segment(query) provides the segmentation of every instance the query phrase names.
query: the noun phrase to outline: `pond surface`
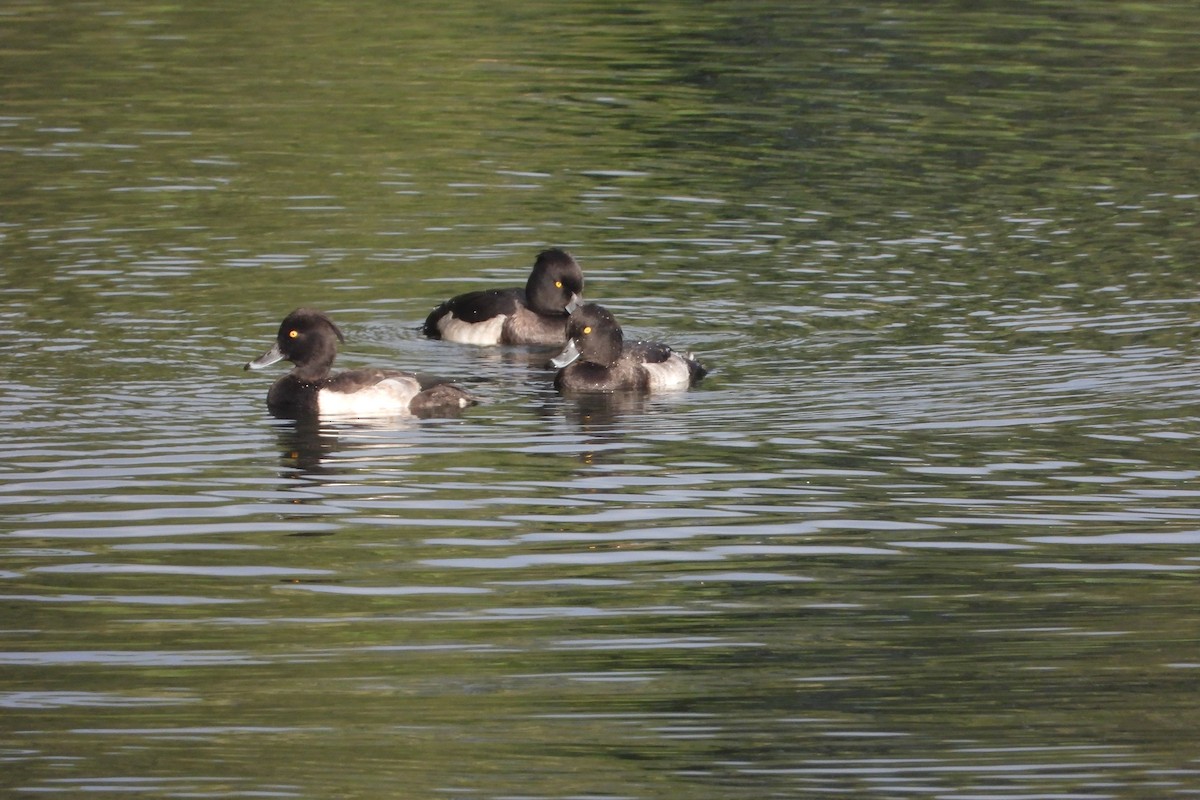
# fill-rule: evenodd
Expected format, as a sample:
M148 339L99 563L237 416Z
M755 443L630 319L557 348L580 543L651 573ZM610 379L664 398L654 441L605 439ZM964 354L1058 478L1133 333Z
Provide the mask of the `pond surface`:
M13 1L0 10L0 440L0 788L7 796L621 798L1168 798L1200 795L1200 470L1199 318L1200 5L1018 2L974 10L961 4L660 3L642 8L599 3L362 2L144 4L113 0L48 4ZM566 246L584 265L588 297L613 309L628 333L696 351L712 374L686 395L585 403L555 394L542 350L476 348L421 339L417 328L436 302L467 289L522 283L537 250ZM271 418L263 402L272 374L242 372L298 305L325 308L348 334L339 364L396 366L457 377L486 401L455 419L300 424Z

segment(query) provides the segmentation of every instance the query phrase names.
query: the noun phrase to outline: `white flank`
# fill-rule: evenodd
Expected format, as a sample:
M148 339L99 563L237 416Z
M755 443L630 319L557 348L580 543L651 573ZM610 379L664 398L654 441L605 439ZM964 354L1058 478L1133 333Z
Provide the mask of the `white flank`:
M666 361L661 363L647 363L643 365L649 376L649 385L651 390L665 390L686 389L690 384L690 371L686 362L676 353L672 353Z
M386 379L370 387L347 393L322 388L318 395L318 410L321 415L338 416L383 416L409 413L409 403L420 390L419 385L413 379Z
M507 315L501 315L479 323L469 323L455 318L451 312L438 321L438 327L443 340L453 342L477 345L498 345L504 324L508 318Z

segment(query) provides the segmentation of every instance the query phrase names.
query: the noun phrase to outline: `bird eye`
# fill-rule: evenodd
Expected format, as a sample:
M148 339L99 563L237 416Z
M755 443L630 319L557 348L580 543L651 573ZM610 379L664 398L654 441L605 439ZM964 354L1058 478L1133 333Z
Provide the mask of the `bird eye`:
M591 326L588 326L584 327L582 332L586 335L591 333L593 331L592 330Z
M289 338L296 339L299 335L298 330L293 329L288 332Z
M560 281L556 281L554 285L555 285L556 288L562 288L563 284L561 280Z

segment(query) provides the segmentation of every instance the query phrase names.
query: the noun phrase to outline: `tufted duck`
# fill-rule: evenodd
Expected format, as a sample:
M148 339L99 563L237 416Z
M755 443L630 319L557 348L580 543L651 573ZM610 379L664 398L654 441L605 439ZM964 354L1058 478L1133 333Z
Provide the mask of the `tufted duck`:
M422 331L427 337L468 344L485 345L507 344L560 345L565 342L569 310L582 301L584 279L579 265L567 251L555 247L539 254L525 287L482 290L459 295L439 305L427 318Z
M645 392L685 389L699 381L708 372L690 353L680 354L664 344L652 342L625 343L621 327L610 312L596 304L584 304L571 314L566 348L550 362L559 369L554 384L560 391L588 393Z
M281 360L292 361L294 368L274 383L267 396L268 407L275 415L290 417L314 415L375 416L411 413L420 416L435 416L455 412L477 402L476 398L460 388L443 380L401 371L365 368L330 374L339 341L345 342L343 334L327 315L317 310L302 308L292 312L283 320L272 348L258 358L246 364L244 369L260 369Z

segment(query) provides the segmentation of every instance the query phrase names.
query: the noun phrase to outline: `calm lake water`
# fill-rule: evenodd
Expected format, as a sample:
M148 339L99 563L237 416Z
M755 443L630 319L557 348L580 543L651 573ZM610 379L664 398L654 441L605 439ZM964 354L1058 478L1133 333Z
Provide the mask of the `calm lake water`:
M655 800L796 797L1085 800L1200 796L1200 509L1199 410L1200 240L1200 7L1193 2L959 4L525 2L507 9L480 2L13 3L0 8L0 648L0 793L13 797L566 798ZM423 340L417 328L436 301L468 289L522 282L538 249L566 246L584 265L588 297L612 308L629 333L696 350L712 374L685 396L584 403L554 393L544 351L483 349ZM325 308L348 334L340 363L433 371L458 378L486 401L455 420L297 423L272 419L263 404L272 374L242 371L296 305Z

